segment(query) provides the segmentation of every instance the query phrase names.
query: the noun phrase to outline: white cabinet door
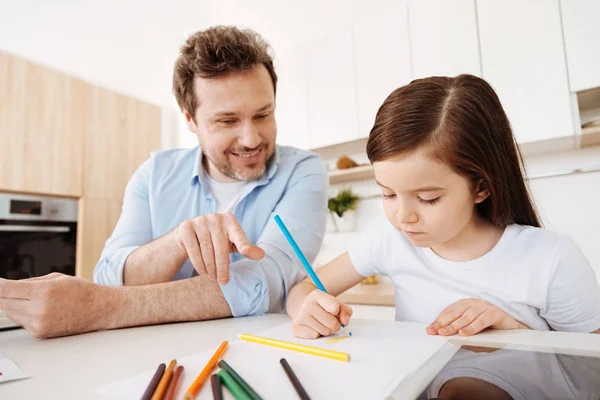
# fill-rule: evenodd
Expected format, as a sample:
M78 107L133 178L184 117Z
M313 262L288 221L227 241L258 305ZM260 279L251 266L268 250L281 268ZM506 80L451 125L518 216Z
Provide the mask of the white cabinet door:
M275 57L275 67L278 76L276 118L278 130L277 139L277 144L293 146L304 149L310 149L308 114L308 85L305 47L298 47L284 53L277 53Z
M413 68L414 77L419 78L431 76L453 76L465 73L481 76L481 69L478 39L476 12L474 0L410 0L409 5L409 21Z
M308 100L310 143L312 148L321 147L353 140L358 138L358 122L356 96L355 69L352 38L352 32L349 28L310 43L307 51L308 77Z
M542 0L478 0L477 4L483 76L496 90L509 118L518 141L529 142L574 134L569 94L568 81L558 1Z
M405 2L399 1L384 12L359 21L353 26L354 36L359 129L359 137L367 137L373 125L377 111L389 94L397 88L409 83L411 79L410 52L407 21L407 10Z
M560 4L562 13L563 27L571 92L580 91L600 86L600 24L598 20L600 16L600 0L562 0Z

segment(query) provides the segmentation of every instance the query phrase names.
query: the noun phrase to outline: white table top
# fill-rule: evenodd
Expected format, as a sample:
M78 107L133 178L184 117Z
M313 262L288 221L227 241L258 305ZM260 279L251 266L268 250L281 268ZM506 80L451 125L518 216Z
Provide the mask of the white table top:
M241 332L251 333L261 331L290 320L284 314L270 314L262 316L153 326L99 332L48 340L36 340L22 329L0 332L0 352L15 362L30 378L25 380L0 384L0 399L56 398L67 399L97 399L102 398L94 392L96 388L154 368L158 364L174 358L181 358L216 347L224 340L234 341ZM529 331L490 331L460 341L475 345L502 346L506 344L556 348L569 353L584 355L600 355L600 335ZM401 384L392 397L402 399L417 396L459 348L453 344L449 344L441 350L419 371ZM424 325L399 322L373 321L369 324L397 324L416 330L424 329Z

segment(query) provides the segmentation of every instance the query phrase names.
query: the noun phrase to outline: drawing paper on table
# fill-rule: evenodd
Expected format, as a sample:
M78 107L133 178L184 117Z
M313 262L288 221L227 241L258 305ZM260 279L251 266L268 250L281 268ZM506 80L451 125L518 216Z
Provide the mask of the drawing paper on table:
M386 399L402 381L406 377L420 367L446 343L447 338L427 335L424 328L414 329L395 329L392 324L373 325L374 321L356 320L352 322L353 337L346 340L328 344L328 338L313 340L300 340L292 335L289 322L270 329L252 333L260 336L310 345L352 354L350 362L341 362L334 360L239 340L232 341L224 358L264 399L296 399L297 395L278 362L284 356L313 400L337 398L353 398ZM135 398L141 395L154 371L150 369L145 373L99 388L98 393L115 398ZM214 352L214 348L203 353L180 359L179 363L188 371L181 385L186 388ZM206 400L213 399L209 384L200 391L197 399Z
M29 376L22 371L12 360L0 354L0 383L28 378Z

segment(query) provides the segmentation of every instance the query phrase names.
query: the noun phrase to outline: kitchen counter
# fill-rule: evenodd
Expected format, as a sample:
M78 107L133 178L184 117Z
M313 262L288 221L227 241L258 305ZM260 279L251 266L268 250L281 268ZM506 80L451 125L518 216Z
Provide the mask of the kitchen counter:
M393 284L386 278L378 278L379 282L372 284L368 284L362 283L357 285L338 296L339 299L344 302L350 304L370 305L383 306L395 306L395 296Z

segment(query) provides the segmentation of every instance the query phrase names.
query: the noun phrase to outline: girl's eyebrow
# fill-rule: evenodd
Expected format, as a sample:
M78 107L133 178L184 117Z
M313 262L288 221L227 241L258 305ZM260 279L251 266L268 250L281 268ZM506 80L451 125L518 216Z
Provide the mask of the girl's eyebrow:
M436 191L445 190L445 188L434 186L427 186L425 187L418 188L416 189L410 191L412 192L421 192Z
M386 189L391 190L391 189L379 182L380 181L375 180L376 184L381 187Z
M410 192L422 192L437 191L444 190L446 189L441 187L435 186L426 186L407 191ZM389 190L393 190L380 183L379 181L375 180L376 183L381 187Z

